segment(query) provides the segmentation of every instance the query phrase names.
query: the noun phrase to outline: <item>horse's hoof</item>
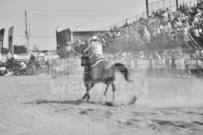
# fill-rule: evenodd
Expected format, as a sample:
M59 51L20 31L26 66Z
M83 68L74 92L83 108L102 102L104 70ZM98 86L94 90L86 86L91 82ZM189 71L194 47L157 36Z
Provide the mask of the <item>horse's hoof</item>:
M76 100L76 102L82 102L83 100L84 99L80 99Z
M86 102L89 103L90 101L90 99L87 99Z
M135 96L134 95L132 99L128 104L129 105L131 105L135 104L136 100L137 102L137 97Z

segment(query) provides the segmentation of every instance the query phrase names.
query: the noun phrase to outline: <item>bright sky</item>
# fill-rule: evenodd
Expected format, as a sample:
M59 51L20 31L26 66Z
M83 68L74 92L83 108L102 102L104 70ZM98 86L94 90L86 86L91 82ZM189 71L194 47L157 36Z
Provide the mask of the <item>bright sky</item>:
M27 10L28 26L31 35L30 39L31 49L36 44L41 50L48 49L46 50L56 49L56 42L55 31L57 27L61 27L63 29L69 28L74 31L78 26L83 30L98 30L115 23L126 19L132 17L145 11L145 0L0 0L0 29L5 28L4 46L7 47L8 41L7 42L8 35L8 31L11 26L14 26L14 39L13 43L16 44L21 45L25 44L25 20L24 11ZM149 0L149 2L158 1L156 0Z

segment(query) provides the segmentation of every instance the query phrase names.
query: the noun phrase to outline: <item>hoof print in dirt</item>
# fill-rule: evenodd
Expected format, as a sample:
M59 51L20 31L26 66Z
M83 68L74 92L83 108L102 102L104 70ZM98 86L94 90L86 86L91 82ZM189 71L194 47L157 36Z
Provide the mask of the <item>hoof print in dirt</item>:
M79 114L86 115L88 114L86 110L85 112L84 110L80 112L79 113Z
M127 120L118 120L118 123L126 125L133 125L133 123L131 121Z
M123 124L130 125L134 124L133 123L129 121L127 121Z
M110 106L115 106L114 102L111 102L107 101L106 100L105 105Z

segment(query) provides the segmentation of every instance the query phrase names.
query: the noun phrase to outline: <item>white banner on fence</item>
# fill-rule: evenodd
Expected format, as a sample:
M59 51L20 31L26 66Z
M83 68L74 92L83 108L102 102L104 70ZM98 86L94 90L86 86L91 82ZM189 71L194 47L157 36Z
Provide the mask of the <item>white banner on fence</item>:
M176 65L177 69L185 69L185 60L183 59L179 59L181 60L176 60Z
M149 60L147 59L137 59L136 62L137 68L140 69L145 69L149 68Z
M155 69L166 68L166 63L165 59L161 60L152 60L152 67Z
M189 69L198 69L197 60L187 60L186 63L187 64Z

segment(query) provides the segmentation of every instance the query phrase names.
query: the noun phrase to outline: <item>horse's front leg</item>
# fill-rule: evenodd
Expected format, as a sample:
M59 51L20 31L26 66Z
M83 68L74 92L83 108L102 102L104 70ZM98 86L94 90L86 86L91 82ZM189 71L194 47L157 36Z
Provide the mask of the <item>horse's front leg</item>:
M113 97L114 100L115 98L115 94L116 86L114 81L112 81L111 86L112 84Z
M87 96L87 101L91 100L90 99L90 94L89 93L91 89L95 84L92 82L87 83L89 84L85 84L86 88L86 92L84 96L82 98L83 101Z

